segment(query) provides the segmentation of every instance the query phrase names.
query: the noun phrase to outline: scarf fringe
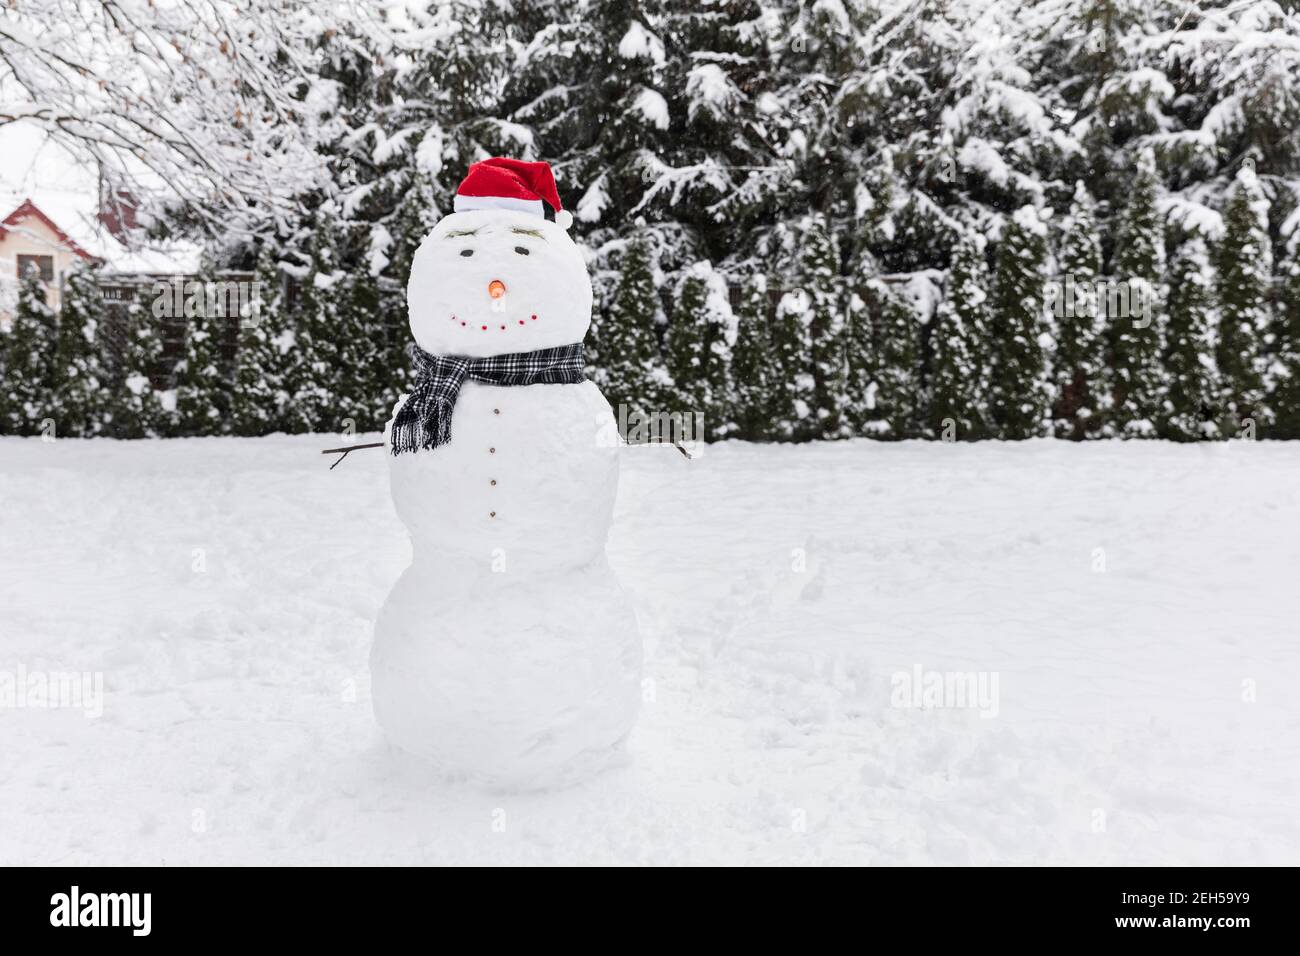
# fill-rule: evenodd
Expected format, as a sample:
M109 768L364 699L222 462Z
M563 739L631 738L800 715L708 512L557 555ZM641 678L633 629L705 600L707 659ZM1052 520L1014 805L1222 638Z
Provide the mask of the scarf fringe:
M426 419L414 419L400 423L395 421L390 433L391 454L396 455L406 452L416 452L420 450L430 450L450 442L451 438L451 417L453 409L450 403L443 401L438 401L432 414Z

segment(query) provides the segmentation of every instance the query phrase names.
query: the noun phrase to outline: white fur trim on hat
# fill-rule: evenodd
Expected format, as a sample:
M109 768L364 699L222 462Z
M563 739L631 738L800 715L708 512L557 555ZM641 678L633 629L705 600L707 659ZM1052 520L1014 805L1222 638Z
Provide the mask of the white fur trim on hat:
M476 196L469 196L458 194L454 197L454 211L458 212L475 210L494 209L504 209L529 213L544 219L544 205L541 199L532 200L504 197Z

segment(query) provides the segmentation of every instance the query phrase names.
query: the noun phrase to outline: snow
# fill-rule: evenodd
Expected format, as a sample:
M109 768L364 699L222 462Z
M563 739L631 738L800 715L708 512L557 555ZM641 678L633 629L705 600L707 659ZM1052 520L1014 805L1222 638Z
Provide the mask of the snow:
M1177 92L1163 72L1147 67L1142 67L1110 79L1102 84L1102 96L1113 95L1120 90L1127 92L1130 96L1165 102L1172 100ZM1149 108L1149 115L1158 125L1164 122L1161 114L1153 108Z
M854 186L854 199L855 219L861 220L872 210L876 207L876 202L869 189L865 183L859 182Z
M408 127L399 131L390 137L386 136L383 130L378 127L373 127L375 143L371 156L372 161L377 165L381 165L402 154L407 150L408 141L418 134L419 130L413 127Z
M431 178L435 178L441 172L443 165L444 135L440 125L434 124L425 132L416 150L415 159L417 168Z
M390 261L388 251L392 248L393 238L386 226L381 223L373 225L370 232L368 262L370 276L377 276L386 268Z
M1197 232L1203 237L1213 240L1221 239L1224 232L1224 221L1221 213L1193 199L1175 196L1159 196L1157 200L1157 208L1169 221L1178 223L1189 230Z
M1280 235L1284 237L1291 237L1291 242L1300 241L1300 205L1298 205L1287 217L1279 228Z
M645 87L640 90L636 96L632 107L657 129L666 130L669 126L669 110L666 99L658 91Z
M619 43L618 50L620 57L633 60L643 58L650 59L655 65L660 66L667 62L662 42L639 21L631 20L627 31Z
M629 744L629 764L562 792L520 795L442 783L419 763L390 749L370 713L368 659L376 613L412 554L389 497L385 455L358 451L332 472L318 450L340 443L336 436L136 442L0 439L0 671L103 673L103 717L36 706L0 710L7 773L0 777L0 863L921 863L1238 864L1299 863L1300 731L1297 565L1300 561L1300 447L1294 443L844 443L773 446L710 445L692 462L665 447L626 448L608 554L632 597L647 641L641 715ZM918 672L923 689L935 674L998 694L972 707L912 707Z
M1254 193L1259 187L1258 181L1253 164L1253 162L1247 161L1242 164L1236 175L1236 182L1243 188Z
M714 269L711 262L706 259L696 261L687 269L687 276L703 281L705 289L705 300L704 313L708 322L721 328L721 338L713 343L715 348L724 343L728 348L735 345L738 331L738 318L733 311L726 277Z
M163 245L143 245L128 249L117 244L104 234L101 255L107 262L107 273L112 274L135 274L139 273L156 275L179 274L194 274L200 270L201 248L196 244L188 242L179 242Z
M320 117L332 116L338 111L342 86L338 81L322 77L314 77L308 85L308 89L303 101L303 108L306 113Z
M836 29L845 34L849 34L852 28L850 19L840 0L815 0L812 7L814 14L820 14L829 19Z
M910 303L912 312L920 323L929 324L943 300L942 282L944 274L936 270L928 270L909 274L904 282L900 284L901 290Z
M1184 134L1187 138L1212 147L1222 138L1243 126L1243 97L1239 94L1228 96L1211 108L1203 121L1199 130L1188 131Z
M607 186L607 177L605 173L601 173L592 182L577 204L576 219L587 223L598 222L609 201Z
M972 137L966 141L958 152L957 159L963 168L982 172L994 184L1005 186L1011 177L1011 171L998 152L990 143L978 137Z
M503 142L513 144L514 151L510 155L517 155L521 158L531 158L535 151L535 138L531 129L525 125L501 119L489 120L497 131Z
M806 154L808 147L807 135L800 129L791 129L786 141L779 151L781 155L790 158L799 158Z
M689 116L693 119L701 108L708 109L712 115L721 116L739 97L739 92L721 67L713 63L705 63L692 68L687 75L687 93L690 101Z
M1031 205L1025 205L1018 208L1012 215L1012 219L1021 229L1042 237L1047 237L1047 229L1042 211Z

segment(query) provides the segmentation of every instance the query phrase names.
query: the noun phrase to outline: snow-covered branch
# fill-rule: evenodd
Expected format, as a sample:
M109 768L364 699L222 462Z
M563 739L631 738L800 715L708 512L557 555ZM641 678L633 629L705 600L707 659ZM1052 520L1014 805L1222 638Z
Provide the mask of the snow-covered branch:
M139 198L146 214L153 200L178 205L213 232L240 231L257 216L286 216L293 210L294 196L317 181L324 166L313 148L315 134L328 117L314 96L313 38L327 29L304 5L283 0L254 0L236 5L225 0L25 0L0 7L0 125L21 121L39 125L80 160L99 167L108 183Z

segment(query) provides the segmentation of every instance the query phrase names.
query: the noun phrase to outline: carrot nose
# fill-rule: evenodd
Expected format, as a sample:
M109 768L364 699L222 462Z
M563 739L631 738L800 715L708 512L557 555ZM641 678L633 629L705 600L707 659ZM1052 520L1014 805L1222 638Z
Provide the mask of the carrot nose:
M505 283L498 279L494 279L488 285L488 293L491 298L498 299L505 295L506 289Z

